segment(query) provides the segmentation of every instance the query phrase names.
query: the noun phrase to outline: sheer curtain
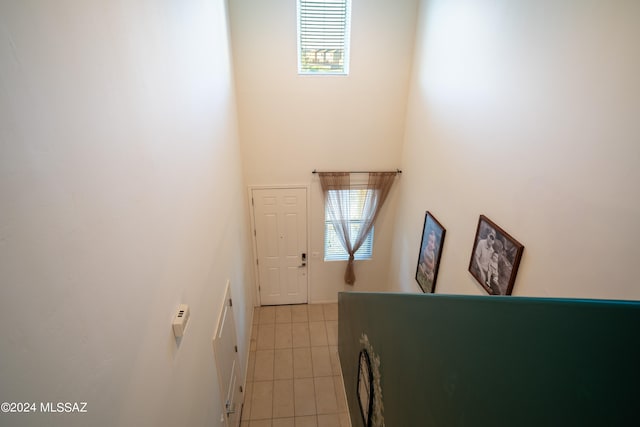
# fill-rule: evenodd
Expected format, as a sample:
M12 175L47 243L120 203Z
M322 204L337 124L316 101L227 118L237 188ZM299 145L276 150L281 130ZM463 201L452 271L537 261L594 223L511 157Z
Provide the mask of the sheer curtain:
M362 245L373 226L394 182L397 172L370 172L366 187L367 195L365 202L362 206L362 213L357 217L361 218L361 224L355 236L350 233L349 191L351 187L349 173L337 172L320 172L319 176L330 221L336 231L339 240L349 256L348 264L344 276L345 283L351 285L355 284L354 261L354 255Z

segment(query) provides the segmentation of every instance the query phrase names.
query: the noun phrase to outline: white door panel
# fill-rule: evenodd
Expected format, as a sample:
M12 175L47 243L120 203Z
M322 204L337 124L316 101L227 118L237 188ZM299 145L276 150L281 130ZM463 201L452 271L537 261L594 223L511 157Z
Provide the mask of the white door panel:
M307 303L307 261L306 257L307 249L307 206L306 189L302 188L279 189L252 189L256 243L261 304L267 305Z
M227 286L224 303L218 322L215 335L213 339L213 346L223 406L225 422L227 427L238 427L240 420L240 415L243 402L243 394L240 390L240 385L239 370L235 324L232 305L232 299L230 293L230 285L227 281Z

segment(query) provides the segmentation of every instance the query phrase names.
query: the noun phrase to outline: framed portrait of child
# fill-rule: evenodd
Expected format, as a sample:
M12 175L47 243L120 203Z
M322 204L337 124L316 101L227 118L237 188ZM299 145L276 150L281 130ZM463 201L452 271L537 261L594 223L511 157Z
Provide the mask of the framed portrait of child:
M469 271L484 289L491 295L511 295L517 272L522 255L524 246L486 216L480 215L469 266Z
M434 293L442 250L446 231L443 227L429 211L427 211L425 217L416 273L415 279L424 293Z

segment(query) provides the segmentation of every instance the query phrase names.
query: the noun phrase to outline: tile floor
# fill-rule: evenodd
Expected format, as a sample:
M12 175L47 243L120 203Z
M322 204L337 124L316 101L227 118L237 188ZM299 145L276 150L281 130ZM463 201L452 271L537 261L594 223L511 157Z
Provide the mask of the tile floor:
M242 415L241 427L349 427L350 423L344 393L337 350L338 328L338 304L313 304L309 305L272 306L256 308L254 312L244 408Z

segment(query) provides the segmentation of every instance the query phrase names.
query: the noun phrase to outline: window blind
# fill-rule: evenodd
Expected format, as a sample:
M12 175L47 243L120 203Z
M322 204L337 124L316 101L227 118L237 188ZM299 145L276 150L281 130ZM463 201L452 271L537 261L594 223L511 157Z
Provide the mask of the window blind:
M305 74L312 73L346 74L348 70L348 54L350 10L350 0L298 0L298 51L299 73Z
M348 208L348 221L350 236L350 241L353 243L362 224L362 211L368 197L372 197L372 190L362 189L352 189L350 190L330 190L327 197L341 197ZM324 257L325 261L340 260L348 260L348 254L341 244L337 234L329 218L330 214L328 210L325 213L325 250ZM361 247L355 253L354 258L358 260L371 259L372 255L374 229L372 228Z

